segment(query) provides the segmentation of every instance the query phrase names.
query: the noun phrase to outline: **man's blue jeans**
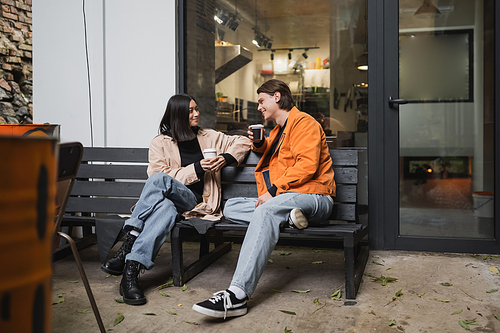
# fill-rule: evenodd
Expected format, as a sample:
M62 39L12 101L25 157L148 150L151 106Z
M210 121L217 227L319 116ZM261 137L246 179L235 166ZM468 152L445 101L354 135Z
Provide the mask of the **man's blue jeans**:
M140 198L136 205L130 218L125 222L124 229L129 231L132 227L138 229L140 233L133 245L131 252L126 256L126 260L133 260L141 263L148 270L154 266L154 260L159 250L165 241L176 221L179 215L186 211L191 210L198 204L194 193L181 183L165 173L159 172L151 175L148 179L141 193Z
M255 209L256 198L235 198L227 200L224 210L225 218L235 223L249 224L240 252L237 266L231 284L240 288L250 297L253 293L279 237L280 226L287 221L292 209L300 208L307 218L310 225L317 224L325 220L330 216L333 206L333 201L330 196L313 194L293 193L284 193L276 196L259 206Z

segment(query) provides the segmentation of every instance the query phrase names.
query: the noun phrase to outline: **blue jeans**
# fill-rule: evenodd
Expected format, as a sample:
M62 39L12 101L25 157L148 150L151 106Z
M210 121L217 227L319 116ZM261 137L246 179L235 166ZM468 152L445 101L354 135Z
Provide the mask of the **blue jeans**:
M256 198L235 198L227 200L224 210L225 218L235 223L249 224L240 252L236 269L231 284L244 290L249 298L253 293L271 254L279 238L280 226L287 221L292 209L300 208L307 218L310 225L317 224L325 220L330 216L333 206L333 201L330 196L313 194L293 193L284 193L276 196L259 206L255 209Z
M125 223L123 228L126 230L133 228L137 228L140 233L133 245L131 252L126 256L126 260L131 260L139 262L149 270L154 266L154 260L159 250L165 241L176 221L179 215L186 211L191 210L198 204L195 194L181 183L165 173L159 172L151 175L148 179L141 193L140 198L135 207L131 216Z

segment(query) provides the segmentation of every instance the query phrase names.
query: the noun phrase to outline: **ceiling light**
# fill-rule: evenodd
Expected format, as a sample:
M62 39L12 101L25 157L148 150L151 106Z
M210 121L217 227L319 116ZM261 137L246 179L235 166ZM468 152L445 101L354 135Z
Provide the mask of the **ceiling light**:
M302 56L306 59L308 58L308 56L306 52L305 52L301 54L303 55Z
M422 5L418 8L414 15L418 15L427 14L432 16L433 17L442 15L439 9L433 4L432 4L431 0L424 0Z
M357 62L357 66L358 70L368 70L368 54L365 50L359 57Z

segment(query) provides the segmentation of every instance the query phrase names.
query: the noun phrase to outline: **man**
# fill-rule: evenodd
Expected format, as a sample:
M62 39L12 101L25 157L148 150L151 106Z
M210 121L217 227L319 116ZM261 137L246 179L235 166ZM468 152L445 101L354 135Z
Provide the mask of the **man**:
M290 89L284 82L274 79L264 83L257 91L258 95L259 110L267 121L274 121L278 124L270 133L269 137L257 142L249 130L249 137L252 142L252 150L263 154L255 170L255 174L259 198L234 198L227 201L224 211L225 217L233 222L249 224L241 249L236 270L229 288L214 294L214 297L193 306L194 310L212 317L223 318L243 315L247 313L247 301L254 291L272 251L278 240L280 228L287 220L290 227L302 229L311 224L318 223L328 218L333 207L333 200L331 196L335 196L336 188L333 170L325 135L319 123L311 116L298 110L294 105Z

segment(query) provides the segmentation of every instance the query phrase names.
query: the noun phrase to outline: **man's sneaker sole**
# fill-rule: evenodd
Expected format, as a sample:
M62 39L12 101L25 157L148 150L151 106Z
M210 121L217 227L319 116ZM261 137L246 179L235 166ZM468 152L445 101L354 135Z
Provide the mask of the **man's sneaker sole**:
M291 210L289 218L289 225L298 229L302 229L307 228L308 224L308 223L307 219L303 213L299 208L296 208Z
M215 318L234 317L245 315L247 312L247 307L246 307L239 309L228 309L226 315L224 311L219 311L206 308L196 304L191 308L194 310L205 315L210 316Z

